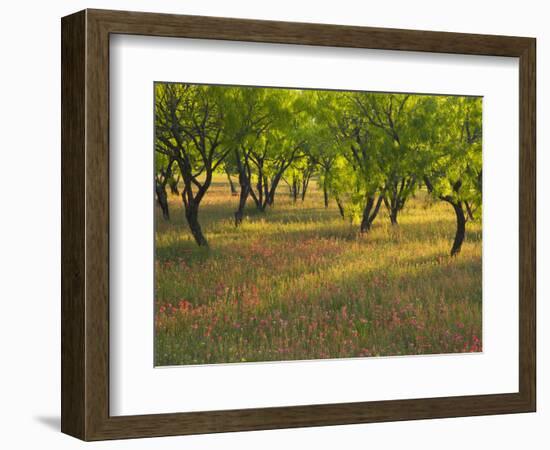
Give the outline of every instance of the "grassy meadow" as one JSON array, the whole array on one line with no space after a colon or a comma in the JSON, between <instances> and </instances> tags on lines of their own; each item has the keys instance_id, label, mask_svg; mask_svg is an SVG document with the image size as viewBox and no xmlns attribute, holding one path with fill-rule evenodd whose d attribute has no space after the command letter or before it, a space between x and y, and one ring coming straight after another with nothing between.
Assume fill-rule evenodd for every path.
<instances>
[{"instance_id":1,"label":"grassy meadow","mask_svg":"<svg viewBox=\"0 0 550 450\"><path fill-rule=\"evenodd\" d=\"M448 257L456 225L452 208L444 202L435 201L422 190L409 200L399 217L399 225L392 226L383 206L370 232L362 236L357 225L341 219L334 201L325 210L321 191L312 179L305 201L293 202L284 183L278 188L274 207L257 213L250 200L242 226L235 228L233 216L239 197L232 196L225 176L218 175L201 204L199 219L210 245L208 249L197 247L186 225L181 197L169 195L171 220L166 222L156 207L155 316L155 366L176 365L448 353L481 351L482 309L481 223L468 222L466 240L458 257Z\"/></svg>"}]
</instances>

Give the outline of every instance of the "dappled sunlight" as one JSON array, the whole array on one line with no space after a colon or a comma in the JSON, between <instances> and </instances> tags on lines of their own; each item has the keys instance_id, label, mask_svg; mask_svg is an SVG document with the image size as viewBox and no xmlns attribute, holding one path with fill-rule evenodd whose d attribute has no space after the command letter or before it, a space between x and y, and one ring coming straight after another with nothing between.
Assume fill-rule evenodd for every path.
<instances>
[{"instance_id":1,"label":"dappled sunlight","mask_svg":"<svg viewBox=\"0 0 550 450\"><path fill-rule=\"evenodd\" d=\"M185 364L460 352L481 351L481 223L468 223L466 240L458 257L448 257L455 224L452 208L442 202L435 202L423 191L410 199L399 218L399 225L391 225L386 211L382 208L369 233L361 234L357 224L341 218L333 201L326 210L316 181L312 181L305 200L294 203L283 187L277 194L274 206L258 213L250 200L241 226L235 227L233 215L238 202L224 179L219 175L201 204L200 221L210 245L209 249L198 248L188 230L180 197L169 197L172 220L167 223L156 210L156 365Z\"/></svg>"}]
</instances>

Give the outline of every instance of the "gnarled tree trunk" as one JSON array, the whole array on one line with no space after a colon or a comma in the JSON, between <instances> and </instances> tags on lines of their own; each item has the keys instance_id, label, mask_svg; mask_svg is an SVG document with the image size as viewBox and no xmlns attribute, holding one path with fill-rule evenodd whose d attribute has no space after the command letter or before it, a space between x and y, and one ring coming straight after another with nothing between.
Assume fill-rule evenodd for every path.
<instances>
[{"instance_id":1,"label":"gnarled tree trunk","mask_svg":"<svg viewBox=\"0 0 550 450\"><path fill-rule=\"evenodd\" d=\"M474 211L474 210L468 201L464 201L464 205L467 213L467 218L470 220L475 220Z\"/></svg>"},{"instance_id":2,"label":"gnarled tree trunk","mask_svg":"<svg viewBox=\"0 0 550 450\"><path fill-rule=\"evenodd\" d=\"M392 199L388 200L388 198L384 196L384 203L389 214L390 222L393 225L398 225L397 219L399 210L396 205L396 204Z\"/></svg>"},{"instance_id":3,"label":"gnarled tree trunk","mask_svg":"<svg viewBox=\"0 0 550 450\"><path fill-rule=\"evenodd\" d=\"M305 172L302 179L302 187L301 198L302 202L305 201L306 194L308 189L309 183L311 179L313 173L313 169L310 169Z\"/></svg>"},{"instance_id":4,"label":"gnarled tree trunk","mask_svg":"<svg viewBox=\"0 0 550 450\"><path fill-rule=\"evenodd\" d=\"M179 177L174 179L175 178L170 179L169 183L171 192L174 195L179 195L178 182L179 184Z\"/></svg>"},{"instance_id":5,"label":"gnarled tree trunk","mask_svg":"<svg viewBox=\"0 0 550 450\"><path fill-rule=\"evenodd\" d=\"M340 200L339 197L335 197L335 200L337 204L340 215L343 218L341 219L345 219L345 213L343 205Z\"/></svg>"},{"instance_id":6,"label":"gnarled tree trunk","mask_svg":"<svg viewBox=\"0 0 550 450\"><path fill-rule=\"evenodd\" d=\"M234 215L235 217L235 226L239 226L242 222L244 213L244 209L250 192L250 182L247 176L241 173L239 176L240 192L238 208Z\"/></svg>"},{"instance_id":7,"label":"gnarled tree trunk","mask_svg":"<svg viewBox=\"0 0 550 450\"><path fill-rule=\"evenodd\" d=\"M384 202L389 213L390 221L392 225L398 225L398 220L397 220L399 212L403 209L406 201L411 194L416 183L415 177L410 177L406 178L402 178L400 182L393 182L389 184L389 189L384 199Z\"/></svg>"},{"instance_id":8,"label":"gnarled tree trunk","mask_svg":"<svg viewBox=\"0 0 550 450\"><path fill-rule=\"evenodd\" d=\"M157 202L161 209L163 217L166 221L170 219L169 208L167 199L167 195L165 187L162 183L156 182L155 189L157 198Z\"/></svg>"},{"instance_id":9,"label":"gnarled tree trunk","mask_svg":"<svg viewBox=\"0 0 550 450\"><path fill-rule=\"evenodd\" d=\"M329 204L329 198L327 184L325 179L323 182L323 187L324 205L325 209L328 208Z\"/></svg>"},{"instance_id":10,"label":"gnarled tree trunk","mask_svg":"<svg viewBox=\"0 0 550 450\"><path fill-rule=\"evenodd\" d=\"M235 159L237 167L240 190L238 208L234 214L235 220L235 226L239 226L242 222L244 214L244 211L248 197L252 193L250 169L249 164L249 151L243 147L241 149L237 148L235 150Z\"/></svg>"},{"instance_id":11,"label":"gnarled tree trunk","mask_svg":"<svg viewBox=\"0 0 550 450\"><path fill-rule=\"evenodd\" d=\"M361 233L365 233L369 231L373 222L377 215L381 204L383 199L383 195L381 194L376 201L373 195L368 195L366 205L364 209L361 223L360 227Z\"/></svg>"},{"instance_id":12,"label":"gnarled tree trunk","mask_svg":"<svg viewBox=\"0 0 550 450\"><path fill-rule=\"evenodd\" d=\"M463 243L465 239L465 231L467 219L464 209L465 202L460 201L450 195L440 195L439 198L452 206L454 210L456 218L456 229L455 236L451 250L450 255L455 256L459 254ZM458 195L462 185L462 180L458 180L452 184L453 192ZM424 177L424 182L430 193L434 192L433 186L428 177Z\"/></svg>"},{"instance_id":13,"label":"gnarled tree trunk","mask_svg":"<svg viewBox=\"0 0 550 450\"><path fill-rule=\"evenodd\" d=\"M465 231L466 219L463 207L462 202L449 202L453 207L456 217L456 231L455 236L451 250L451 256L454 256L460 253L463 242L465 238Z\"/></svg>"},{"instance_id":14,"label":"gnarled tree trunk","mask_svg":"<svg viewBox=\"0 0 550 450\"><path fill-rule=\"evenodd\" d=\"M195 202L191 202L186 206L185 211L185 215L192 235L196 242L198 246L208 247L208 243L202 231L200 224L198 220L198 204L195 204Z\"/></svg>"},{"instance_id":15,"label":"gnarled tree trunk","mask_svg":"<svg viewBox=\"0 0 550 450\"><path fill-rule=\"evenodd\" d=\"M297 178L293 176L292 179L292 198L294 203L296 203L299 193L299 184Z\"/></svg>"},{"instance_id":16,"label":"gnarled tree trunk","mask_svg":"<svg viewBox=\"0 0 550 450\"><path fill-rule=\"evenodd\" d=\"M161 168L155 176L155 190L158 204L162 211L163 217L166 221L170 219L169 209L167 197L166 186L172 179L172 166L175 160L171 159L170 160L165 168Z\"/></svg>"},{"instance_id":17,"label":"gnarled tree trunk","mask_svg":"<svg viewBox=\"0 0 550 450\"><path fill-rule=\"evenodd\" d=\"M225 170L226 174L230 187L231 195L235 196L239 194L238 193L236 188L230 175L229 171Z\"/></svg>"}]
</instances>

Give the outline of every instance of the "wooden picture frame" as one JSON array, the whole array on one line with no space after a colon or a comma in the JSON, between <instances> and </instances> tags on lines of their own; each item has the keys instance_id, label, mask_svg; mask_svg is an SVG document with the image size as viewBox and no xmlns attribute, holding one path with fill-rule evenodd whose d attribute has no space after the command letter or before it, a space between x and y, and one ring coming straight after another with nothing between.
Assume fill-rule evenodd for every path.
<instances>
[{"instance_id":1,"label":"wooden picture frame","mask_svg":"<svg viewBox=\"0 0 550 450\"><path fill-rule=\"evenodd\" d=\"M87 10L62 18L62 376L62 432L86 440L97 440L299 427L526 412L535 411L536 405L536 195L535 65L536 42L533 38L497 36L343 26L98 10ZM109 416L109 35L118 33L140 35L375 49L515 57L519 58L520 99L519 104L520 129L519 150L520 183L519 194L519 389L516 393L297 406L130 416Z\"/></svg>"}]
</instances>

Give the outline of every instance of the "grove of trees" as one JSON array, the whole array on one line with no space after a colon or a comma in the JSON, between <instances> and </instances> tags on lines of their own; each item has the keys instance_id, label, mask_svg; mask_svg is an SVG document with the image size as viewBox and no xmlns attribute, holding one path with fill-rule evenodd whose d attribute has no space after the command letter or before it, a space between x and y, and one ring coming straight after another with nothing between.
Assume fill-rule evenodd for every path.
<instances>
[{"instance_id":1,"label":"grove of trees","mask_svg":"<svg viewBox=\"0 0 550 450\"><path fill-rule=\"evenodd\" d=\"M155 88L155 191L164 219L170 220L167 189L181 196L189 229L198 246L209 246L201 227L199 217L201 202L211 185L215 173L225 174L238 201L234 215L235 227L243 223L245 206L251 206L263 213L276 206L276 193L285 188L295 201L305 200L310 182L316 181L323 192L325 209L333 199L341 216L359 224L361 233L368 233L377 217L385 210L392 226L398 226L400 213L416 190L425 189L433 198L448 203L456 215L456 231L450 252L452 256L459 253L466 234L467 222L480 219L482 191L482 105L479 97L419 95L384 93L306 90L273 88L235 87L165 83L156 83Z\"/></svg>"}]
</instances>

